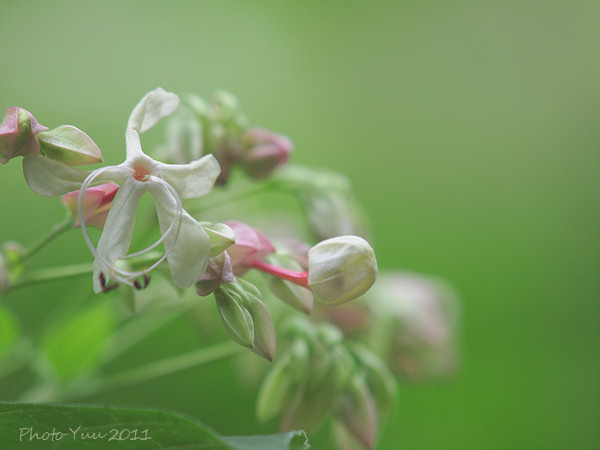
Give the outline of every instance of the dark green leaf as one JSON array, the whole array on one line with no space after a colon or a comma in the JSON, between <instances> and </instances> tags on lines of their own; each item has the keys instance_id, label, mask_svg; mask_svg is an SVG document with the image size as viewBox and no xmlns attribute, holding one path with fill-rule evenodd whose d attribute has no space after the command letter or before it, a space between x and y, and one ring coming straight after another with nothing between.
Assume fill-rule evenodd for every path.
<instances>
[{"instance_id":1,"label":"dark green leaf","mask_svg":"<svg viewBox=\"0 0 600 450\"><path fill-rule=\"evenodd\" d=\"M86 405L20 403L0 402L0 440L3 448L31 448L82 449L109 448L118 450L151 449L167 448L172 449L215 449L254 450L304 449L309 447L305 432L297 431L267 436L222 437L205 425L194 419L178 413L153 409L139 409Z\"/></svg>"},{"instance_id":2,"label":"dark green leaf","mask_svg":"<svg viewBox=\"0 0 600 450\"><path fill-rule=\"evenodd\" d=\"M310 448L307 437L304 431L294 431L290 432L272 435L256 436L225 437L224 439L237 450L275 450L282 449L297 450Z\"/></svg>"}]
</instances>

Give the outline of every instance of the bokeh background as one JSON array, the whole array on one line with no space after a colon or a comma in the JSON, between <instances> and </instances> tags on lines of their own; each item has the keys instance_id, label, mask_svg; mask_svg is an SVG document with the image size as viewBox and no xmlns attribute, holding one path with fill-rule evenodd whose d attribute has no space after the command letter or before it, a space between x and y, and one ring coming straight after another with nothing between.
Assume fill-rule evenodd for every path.
<instances>
[{"instance_id":1,"label":"bokeh background","mask_svg":"<svg viewBox=\"0 0 600 450\"><path fill-rule=\"evenodd\" d=\"M288 134L295 142L294 162L339 170L349 176L372 221L380 268L402 268L442 276L461 292L463 313L463 371L453 380L441 384L401 385L396 410L381 432L380 448L590 448L600 445L599 235L598 230L600 115L600 3L592 1L415 2L139 1L56 1L0 2L1 107L23 106L50 128L68 122L86 131L99 144L109 164L123 161L124 129L130 110L143 94L157 85L179 93L192 92L205 96L222 87L236 94L251 122ZM225 434L274 432L274 424L258 425L254 417L254 391L247 391L231 373L231 363L190 370L94 399L109 403L159 406L190 414ZM64 216L59 200L38 198L24 184L18 160L0 168L1 209L0 240L31 241ZM2 300L23 318L23 326L33 333L66 308L60 300L77 289L89 293L89 280L23 289ZM148 360L193 348L194 332L179 323L143 343L130 358ZM38 265L91 260L80 235L63 237L39 255ZM327 448L324 433L313 438L316 448Z\"/></svg>"}]
</instances>

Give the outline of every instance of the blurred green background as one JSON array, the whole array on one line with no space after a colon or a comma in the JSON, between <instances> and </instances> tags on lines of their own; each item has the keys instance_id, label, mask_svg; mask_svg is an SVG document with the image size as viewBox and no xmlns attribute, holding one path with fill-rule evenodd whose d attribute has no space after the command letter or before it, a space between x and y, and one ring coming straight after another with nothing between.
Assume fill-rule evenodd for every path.
<instances>
[{"instance_id":1,"label":"blurred green background","mask_svg":"<svg viewBox=\"0 0 600 450\"><path fill-rule=\"evenodd\" d=\"M590 448L600 445L599 266L598 199L600 126L600 3L593 1L416 2L138 1L0 2L1 107L23 106L49 127L70 123L86 131L100 146L108 163L120 163L124 156L124 128L131 109L144 93L157 86L180 93L193 92L205 96L222 87L236 94L251 122L289 135L295 142L294 162L331 168L347 174L371 217L380 268L403 268L442 276L455 285L463 299L463 369L454 381L433 385L401 385L396 411L381 433L380 448ZM230 363L191 370L95 399L107 403L159 406L190 414L225 434L272 432L275 424L259 427L254 420L254 392L246 390L231 373ZM39 198L24 184L18 160L0 168L1 207L0 240L31 241L64 216L60 200ZM77 289L89 293L89 279L71 283L59 283L17 291L2 301L22 316L25 329L35 330L67 308L59 300ZM194 331L175 325L142 345L132 359L148 360L194 348ZM35 263L40 266L91 259L78 232L46 248ZM325 448L326 436L315 436L315 448Z\"/></svg>"}]
</instances>

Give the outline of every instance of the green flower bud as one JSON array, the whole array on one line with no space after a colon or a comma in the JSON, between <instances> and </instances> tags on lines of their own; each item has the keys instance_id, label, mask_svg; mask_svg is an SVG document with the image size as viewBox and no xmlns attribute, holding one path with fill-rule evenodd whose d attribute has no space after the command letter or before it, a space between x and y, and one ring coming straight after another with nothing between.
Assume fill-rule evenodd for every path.
<instances>
[{"instance_id":1,"label":"green flower bud","mask_svg":"<svg viewBox=\"0 0 600 450\"><path fill-rule=\"evenodd\" d=\"M212 121L222 124L226 131L231 134L237 135L241 135L242 130L246 128L248 124L248 121L241 109L238 99L232 94L226 91L218 91L213 94L211 101L211 105L212 109L211 114Z\"/></svg>"},{"instance_id":2,"label":"green flower bud","mask_svg":"<svg viewBox=\"0 0 600 450\"><path fill-rule=\"evenodd\" d=\"M323 241L310 249L308 256L309 260L309 272L308 283L316 298L324 303L331 304L337 304L347 302L357 298L366 292L375 282L377 275L377 264L373 250L365 240L356 236L341 236Z\"/></svg>"},{"instance_id":3,"label":"green flower bud","mask_svg":"<svg viewBox=\"0 0 600 450\"><path fill-rule=\"evenodd\" d=\"M242 304L242 300L239 294L238 294L222 287L214 292L218 310L226 331L233 341L245 347L253 348L254 344L254 323L250 314Z\"/></svg>"},{"instance_id":4,"label":"green flower bud","mask_svg":"<svg viewBox=\"0 0 600 450\"><path fill-rule=\"evenodd\" d=\"M38 133L37 137L40 147L40 152L49 158L60 162L68 166L79 166L97 163L103 161L102 155L100 149L87 134L77 128L70 125L63 125L49 131L43 131Z\"/></svg>"},{"instance_id":5,"label":"green flower bud","mask_svg":"<svg viewBox=\"0 0 600 450\"><path fill-rule=\"evenodd\" d=\"M236 283L228 283L215 291L215 296L219 310L227 331L233 340L244 346L249 347L253 352L266 359L272 361L275 353L276 343L274 326L270 315L266 307L259 298L261 292L248 281L240 280Z\"/></svg>"},{"instance_id":6,"label":"green flower bud","mask_svg":"<svg viewBox=\"0 0 600 450\"><path fill-rule=\"evenodd\" d=\"M362 344L355 342L352 347L352 351L359 362L365 373L367 384L377 404L378 410L381 414L385 414L390 410L394 403L397 395L396 383L396 379L382 360L374 353Z\"/></svg>"},{"instance_id":7,"label":"green flower bud","mask_svg":"<svg viewBox=\"0 0 600 450\"><path fill-rule=\"evenodd\" d=\"M15 242L6 242L2 247L0 254L0 295L3 295L9 292L13 283L23 274L26 268L24 258L26 251L21 245Z\"/></svg>"},{"instance_id":8,"label":"green flower bud","mask_svg":"<svg viewBox=\"0 0 600 450\"><path fill-rule=\"evenodd\" d=\"M260 422L266 422L278 413L281 409L282 401L290 389L292 382L294 372L290 366L290 354L286 354L274 365L265 378L259 390L257 401L257 416Z\"/></svg>"},{"instance_id":9,"label":"green flower bud","mask_svg":"<svg viewBox=\"0 0 600 450\"><path fill-rule=\"evenodd\" d=\"M275 354L276 346L276 342L275 331L271 317L268 310L262 301L253 295L248 295L244 302L244 305L252 318L254 325L254 345L251 350L268 361L272 361Z\"/></svg>"},{"instance_id":10,"label":"green flower bud","mask_svg":"<svg viewBox=\"0 0 600 450\"><path fill-rule=\"evenodd\" d=\"M288 165L283 169L273 174L273 180L279 184L280 189L288 191L299 199L306 212L311 230L318 239L324 239L344 235L352 235L367 236L367 223L361 207L355 197L351 187L350 181L345 175L331 171L295 165Z\"/></svg>"},{"instance_id":11,"label":"green flower bud","mask_svg":"<svg viewBox=\"0 0 600 450\"><path fill-rule=\"evenodd\" d=\"M338 376L339 372L336 361L337 357L337 350L326 350L321 345L314 355L307 379L304 383L297 385L293 395L289 395L284 399L285 405L283 409L280 424L281 430L288 430L301 428L311 432L320 426L331 411L339 395L342 385Z\"/></svg>"},{"instance_id":12,"label":"green flower bud","mask_svg":"<svg viewBox=\"0 0 600 450\"><path fill-rule=\"evenodd\" d=\"M341 396L336 411L337 418L341 420L347 430L367 448L369 449L373 448L376 437L378 419L377 414L377 409L373 398L365 382L360 376L356 375L349 384L347 388Z\"/></svg>"},{"instance_id":13,"label":"green flower bud","mask_svg":"<svg viewBox=\"0 0 600 450\"><path fill-rule=\"evenodd\" d=\"M162 161L170 161L179 164L186 164L203 157L203 133L202 124L192 110L184 106L180 106L173 115L168 118L165 134L166 134L166 142L157 147L156 154L160 156Z\"/></svg>"}]
</instances>

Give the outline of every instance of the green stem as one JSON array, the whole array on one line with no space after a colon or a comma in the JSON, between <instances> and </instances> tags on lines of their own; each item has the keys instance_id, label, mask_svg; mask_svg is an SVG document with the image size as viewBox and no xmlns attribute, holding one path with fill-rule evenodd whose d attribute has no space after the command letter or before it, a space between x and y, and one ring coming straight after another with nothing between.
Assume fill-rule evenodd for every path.
<instances>
[{"instance_id":1,"label":"green stem","mask_svg":"<svg viewBox=\"0 0 600 450\"><path fill-rule=\"evenodd\" d=\"M48 268L36 270L26 274L21 277L11 285L11 289L18 288L51 281L73 277L89 274L93 272L93 263L82 263L54 268ZM160 257L160 253L156 252L151 252L131 262L132 267L143 265Z\"/></svg>"},{"instance_id":2,"label":"green stem","mask_svg":"<svg viewBox=\"0 0 600 450\"><path fill-rule=\"evenodd\" d=\"M144 382L187 369L211 363L233 356L245 350L231 341L227 341L180 355L170 357L140 366L96 380L83 380L79 387L75 386L64 394L69 399L84 397L101 392L109 391Z\"/></svg>"},{"instance_id":3,"label":"green stem","mask_svg":"<svg viewBox=\"0 0 600 450\"><path fill-rule=\"evenodd\" d=\"M226 205L231 202L237 201L271 190L274 184L270 181L257 182L248 180L249 181L239 181L226 186L220 189L214 189L209 196L199 199L194 202L192 206L185 208L193 215L203 211Z\"/></svg>"},{"instance_id":4,"label":"green stem","mask_svg":"<svg viewBox=\"0 0 600 450\"><path fill-rule=\"evenodd\" d=\"M90 263L81 263L83 264L78 264L54 268L49 268L36 270L24 275L13 284L11 285L11 289L13 289L46 282L88 274L93 273L93 265Z\"/></svg>"},{"instance_id":5,"label":"green stem","mask_svg":"<svg viewBox=\"0 0 600 450\"><path fill-rule=\"evenodd\" d=\"M48 244L66 231L73 228L74 223L74 219L72 216L68 216L64 221L55 225L50 232L36 243L29 249L26 252L23 256L23 261L28 260Z\"/></svg>"}]
</instances>

